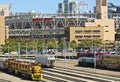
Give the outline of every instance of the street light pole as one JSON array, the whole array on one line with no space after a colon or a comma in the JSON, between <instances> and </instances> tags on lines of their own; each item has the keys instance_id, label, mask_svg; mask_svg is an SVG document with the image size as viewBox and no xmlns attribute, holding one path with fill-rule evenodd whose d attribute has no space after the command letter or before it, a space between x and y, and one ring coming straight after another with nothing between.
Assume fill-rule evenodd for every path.
<instances>
[{"instance_id":1,"label":"street light pole","mask_svg":"<svg viewBox=\"0 0 120 82\"><path fill-rule=\"evenodd\" d=\"M38 52L37 42L36 45L36 56Z\"/></svg>"},{"instance_id":2,"label":"street light pole","mask_svg":"<svg viewBox=\"0 0 120 82\"><path fill-rule=\"evenodd\" d=\"M70 40L69 42L69 61L70 59Z\"/></svg>"},{"instance_id":3,"label":"street light pole","mask_svg":"<svg viewBox=\"0 0 120 82\"><path fill-rule=\"evenodd\" d=\"M28 53L27 46L27 41L26 44L26 59L27 57L27 51Z\"/></svg>"},{"instance_id":4,"label":"street light pole","mask_svg":"<svg viewBox=\"0 0 120 82\"><path fill-rule=\"evenodd\" d=\"M92 47L92 54L94 52L94 48L93 41L93 36L91 36L92 45L91 43Z\"/></svg>"},{"instance_id":5,"label":"street light pole","mask_svg":"<svg viewBox=\"0 0 120 82\"><path fill-rule=\"evenodd\" d=\"M18 54L20 60L20 42L18 42Z\"/></svg>"},{"instance_id":6,"label":"street light pole","mask_svg":"<svg viewBox=\"0 0 120 82\"><path fill-rule=\"evenodd\" d=\"M10 49L9 51L10 47L8 44L8 49L9 57L10 59Z\"/></svg>"},{"instance_id":7,"label":"street light pole","mask_svg":"<svg viewBox=\"0 0 120 82\"><path fill-rule=\"evenodd\" d=\"M117 55L118 46L115 46L115 54Z\"/></svg>"},{"instance_id":8,"label":"street light pole","mask_svg":"<svg viewBox=\"0 0 120 82\"><path fill-rule=\"evenodd\" d=\"M64 38L64 66L66 63L66 38Z\"/></svg>"},{"instance_id":9,"label":"street light pole","mask_svg":"<svg viewBox=\"0 0 120 82\"><path fill-rule=\"evenodd\" d=\"M95 50L96 46L94 43L94 69L96 69L96 48Z\"/></svg>"},{"instance_id":10,"label":"street light pole","mask_svg":"<svg viewBox=\"0 0 120 82\"><path fill-rule=\"evenodd\" d=\"M105 41L104 44L104 52L106 52L105 45Z\"/></svg>"},{"instance_id":11,"label":"street light pole","mask_svg":"<svg viewBox=\"0 0 120 82\"><path fill-rule=\"evenodd\" d=\"M57 42L55 42L56 46L55 44L56 49L55 52L55 60L57 57Z\"/></svg>"},{"instance_id":12,"label":"street light pole","mask_svg":"<svg viewBox=\"0 0 120 82\"><path fill-rule=\"evenodd\" d=\"M1 49L2 47L0 43L0 45L0 51L1 53Z\"/></svg>"}]
</instances>

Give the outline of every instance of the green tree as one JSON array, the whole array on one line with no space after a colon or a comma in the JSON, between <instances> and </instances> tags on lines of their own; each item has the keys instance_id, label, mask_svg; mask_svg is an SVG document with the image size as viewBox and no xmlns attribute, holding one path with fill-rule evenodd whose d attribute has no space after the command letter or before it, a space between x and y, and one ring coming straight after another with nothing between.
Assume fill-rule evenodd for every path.
<instances>
[{"instance_id":1,"label":"green tree","mask_svg":"<svg viewBox=\"0 0 120 82\"><path fill-rule=\"evenodd\" d=\"M77 45L76 40L75 42L74 40L70 42L70 47L74 50L78 47L78 43Z\"/></svg>"},{"instance_id":2,"label":"green tree","mask_svg":"<svg viewBox=\"0 0 120 82\"><path fill-rule=\"evenodd\" d=\"M85 48L89 48L93 45L96 45L94 46L99 47L102 43L102 41L98 39L94 39L92 40L84 40L80 42L79 46Z\"/></svg>"}]
</instances>

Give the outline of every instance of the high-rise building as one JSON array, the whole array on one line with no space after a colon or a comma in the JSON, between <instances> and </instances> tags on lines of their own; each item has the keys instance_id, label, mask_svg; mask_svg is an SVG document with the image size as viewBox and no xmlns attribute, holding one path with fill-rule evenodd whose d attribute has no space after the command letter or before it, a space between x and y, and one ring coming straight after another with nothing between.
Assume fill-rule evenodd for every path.
<instances>
[{"instance_id":1,"label":"high-rise building","mask_svg":"<svg viewBox=\"0 0 120 82\"><path fill-rule=\"evenodd\" d=\"M8 26L5 26L5 17L8 16L9 16L9 5L2 5L4 4L0 5L0 45L3 44L5 44L5 41L8 37L8 33L9 31Z\"/></svg>"},{"instance_id":2,"label":"high-rise building","mask_svg":"<svg viewBox=\"0 0 120 82\"><path fill-rule=\"evenodd\" d=\"M108 12L109 14L114 13L120 13L120 6L115 5L112 3L108 3L107 8L108 6ZM96 7L94 7L94 13L96 13Z\"/></svg>"},{"instance_id":3,"label":"high-rise building","mask_svg":"<svg viewBox=\"0 0 120 82\"><path fill-rule=\"evenodd\" d=\"M108 3L108 13L120 13L120 6L117 6L112 3Z\"/></svg>"},{"instance_id":4,"label":"high-rise building","mask_svg":"<svg viewBox=\"0 0 120 82\"><path fill-rule=\"evenodd\" d=\"M97 15L97 19L104 19L108 18L108 13L107 8L108 10L107 5L107 0L96 0L96 9Z\"/></svg>"},{"instance_id":5,"label":"high-rise building","mask_svg":"<svg viewBox=\"0 0 120 82\"><path fill-rule=\"evenodd\" d=\"M58 13L79 13L79 5L77 1L73 0L64 0L63 3L59 3L58 6Z\"/></svg>"}]
</instances>

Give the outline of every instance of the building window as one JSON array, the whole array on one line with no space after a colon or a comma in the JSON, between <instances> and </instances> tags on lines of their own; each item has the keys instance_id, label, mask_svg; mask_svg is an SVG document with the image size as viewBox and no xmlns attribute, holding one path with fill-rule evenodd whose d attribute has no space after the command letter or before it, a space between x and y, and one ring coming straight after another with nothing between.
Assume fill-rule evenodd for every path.
<instances>
[{"instance_id":1,"label":"building window","mask_svg":"<svg viewBox=\"0 0 120 82\"><path fill-rule=\"evenodd\" d=\"M80 30L75 30L75 33L82 33L84 31Z\"/></svg>"},{"instance_id":2,"label":"building window","mask_svg":"<svg viewBox=\"0 0 120 82\"><path fill-rule=\"evenodd\" d=\"M105 27L109 27L107 24Z\"/></svg>"},{"instance_id":3,"label":"building window","mask_svg":"<svg viewBox=\"0 0 120 82\"><path fill-rule=\"evenodd\" d=\"M75 36L75 38L82 38L84 36Z\"/></svg>"},{"instance_id":4,"label":"building window","mask_svg":"<svg viewBox=\"0 0 120 82\"><path fill-rule=\"evenodd\" d=\"M84 38L91 38L91 36L84 36Z\"/></svg>"},{"instance_id":5,"label":"building window","mask_svg":"<svg viewBox=\"0 0 120 82\"><path fill-rule=\"evenodd\" d=\"M101 25L98 25L98 27L101 27Z\"/></svg>"},{"instance_id":6,"label":"building window","mask_svg":"<svg viewBox=\"0 0 120 82\"><path fill-rule=\"evenodd\" d=\"M101 31L99 30L93 30L93 32L97 33Z\"/></svg>"},{"instance_id":7,"label":"building window","mask_svg":"<svg viewBox=\"0 0 120 82\"><path fill-rule=\"evenodd\" d=\"M90 33L92 31L90 30L84 30L85 33Z\"/></svg>"},{"instance_id":8,"label":"building window","mask_svg":"<svg viewBox=\"0 0 120 82\"><path fill-rule=\"evenodd\" d=\"M2 17L3 16L4 16L5 13L3 8L1 12L0 11Z\"/></svg>"},{"instance_id":9,"label":"building window","mask_svg":"<svg viewBox=\"0 0 120 82\"><path fill-rule=\"evenodd\" d=\"M110 31L106 31L104 32L108 32Z\"/></svg>"},{"instance_id":10,"label":"building window","mask_svg":"<svg viewBox=\"0 0 120 82\"><path fill-rule=\"evenodd\" d=\"M100 35L93 35L94 38L100 38Z\"/></svg>"}]
</instances>

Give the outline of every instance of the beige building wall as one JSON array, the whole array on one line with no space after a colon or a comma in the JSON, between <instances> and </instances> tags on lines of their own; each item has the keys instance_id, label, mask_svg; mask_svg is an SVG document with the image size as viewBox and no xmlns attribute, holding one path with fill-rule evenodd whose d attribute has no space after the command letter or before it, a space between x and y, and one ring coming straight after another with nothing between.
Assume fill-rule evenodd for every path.
<instances>
[{"instance_id":1,"label":"beige building wall","mask_svg":"<svg viewBox=\"0 0 120 82\"><path fill-rule=\"evenodd\" d=\"M70 41L71 41L75 40L78 44L80 42L78 41L89 39L99 39L103 41L101 42L107 42L105 41L110 42L114 42L115 40L115 30L114 19L108 19L107 15L108 17L107 4L107 0L96 0L96 7L97 15L97 19L96 19L92 22L87 22L85 23L85 27L70 27Z\"/></svg>"},{"instance_id":2,"label":"beige building wall","mask_svg":"<svg viewBox=\"0 0 120 82\"><path fill-rule=\"evenodd\" d=\"M91 39L98 39L102 40L103 39L103 35L104 29L103 27L94 27L91 26L87 27L70 27L70 41L76 40L75 41L78 43L80 43L80 41L89 39L93 40Z\"/></svg>"},{"instance_id":3,"label":"beige building wall","mask_svg":"<svg viewBox=\"0 0 120 82\"><path fill-rule=\"evenodd\" d=\"M115 30L114 19L95 19L94 22L89 22L85 23L85 25L86 27L91 26L105 27L104 28L103 36L104 34L104 36L102 40L105 41L112 41L112 43L115 39Z\"/></svg>"},{"instance_id":4,"label":"beige building wall","mask_svg":"<svg viewBox=\"0 0 120 82\"><path fill-rule=\"evenodd\" d=\"M88 27L71 27L69 28L70 34L69 38L70 36L70 41L76 40L75 41L78 43L80 43L81 39L82 40L92 39L90 40L94 39L99 39L103 41L101 42L114 42L114 34L113 30L115 30L113 28L103 27L104 26L99 27L95 26L97 27L90 26Z\"/></svg>"},{"instance_id":5,"label":"beige building wall","mask_svg":"<svg viewBox=\"0 0 120 82\"><path fill-rule=\"evenodd\" d=\"M5 17L4 16L0 16L0 45L5 43Z\"/></svg>"},{"instance_id":6,"label":"beige building wall","mask_svg":"<svg viewBox=\"0 0 120 82\"><path fill-rule=\"evenodd\" d=\"M115 40L115 31L114 20L112 19L95 19L94 22L87 22L85 23L85 27L70 27L70 41L71 41L75 40L78 44L80 40L91 39L91 38L94 39L99 39L103 41L101 42L107 42L105 41L110 42L114 42ZM87 31L89 32L84 32Z\"/></svg>"},{"instance_id":7,"label":"beige building wall","mask_svg":"<svg viewBox=\"0 0 120 82\"><path fill-rule=\"evenodd\" d=\"M9 16L9 5L7 4L0 4L0 12L3 11L4 11L4 16ZM2 14L2 16L3 16L3 15Z\"/></svg>"}]
</instances>

